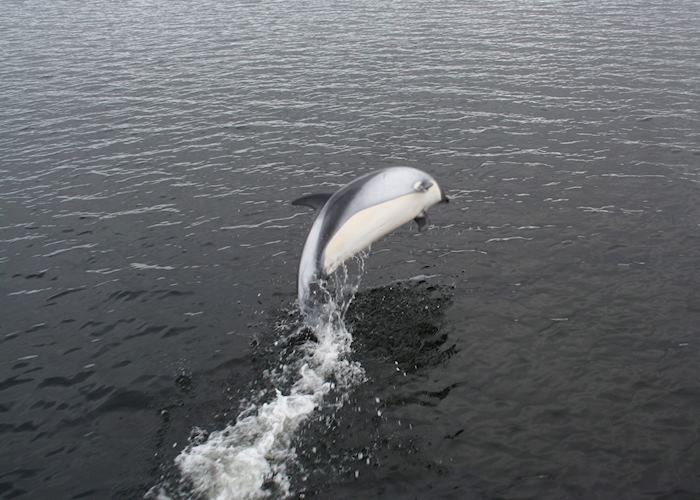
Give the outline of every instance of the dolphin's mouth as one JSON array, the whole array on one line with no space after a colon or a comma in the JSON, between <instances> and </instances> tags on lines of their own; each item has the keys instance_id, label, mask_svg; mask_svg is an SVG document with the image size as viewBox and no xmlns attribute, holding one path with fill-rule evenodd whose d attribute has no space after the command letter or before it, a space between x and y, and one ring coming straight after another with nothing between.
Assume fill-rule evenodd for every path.
<instances>
[{"instance_id":1,"label":"dolphin's mouth","mask_svg":"<svg viewBox=\"0 0 700 500\"><path fill-rule=\"evenodd\" d=\"M442 197L440 201L440 203L449 203L450 199L448 198L446 194L442 193Z\"/></svg>"}]
</instances>

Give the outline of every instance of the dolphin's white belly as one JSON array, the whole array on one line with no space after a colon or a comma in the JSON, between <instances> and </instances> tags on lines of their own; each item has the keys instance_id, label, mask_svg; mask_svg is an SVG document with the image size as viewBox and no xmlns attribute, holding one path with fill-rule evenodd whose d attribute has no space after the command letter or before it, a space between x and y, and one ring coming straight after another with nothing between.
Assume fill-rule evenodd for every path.
<instances>
[{"instance_id":1,"label":"dolphin's white belly","mask_svg":"<svg viewBox=\"0 0 700 500\"><path fill-rule=\"evenodd\" d=\"M336 232L327 244L323 253L322 263L325 274L331 274L339 265L359 252L367 248L374 242L406 223L412 220L426 208L426 199L422 193L410 193L364 209L356 213L345 222Z\"/></svg>"}]
</instances>

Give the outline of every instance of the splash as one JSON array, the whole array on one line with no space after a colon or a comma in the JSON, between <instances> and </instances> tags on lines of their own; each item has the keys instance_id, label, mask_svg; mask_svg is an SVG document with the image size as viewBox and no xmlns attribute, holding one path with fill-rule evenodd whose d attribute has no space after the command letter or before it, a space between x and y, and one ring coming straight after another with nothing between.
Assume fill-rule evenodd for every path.
<instances>
[{"instance_id":1,"label":"splash","mask_svg":"<svg viewBox=\"0 0 700 500\"><path fill-rule=\"evenodd\" d=\"M259 406L253 404L239 416L236 422L222 430L213 432L207 436L195 430L195 440L175 459L183 478L190 482L194 492L207 498L220 500L283 497L291 495L291 484L286 468L296 457L292 442L296 432L333 391L339 395L338 402L342 403L350 388L364 380L364 371L360 365L350 360L352 337L345 324L345 315L359 285L364 263L364 253L354 260L359 272L350 272L347 266L342 266L321 288L321 298L307 313L302 324L288 333L294 336L308 330L313 338L302 345L297 356L280 364L267 381L275 388L273 399ZM291 380L291 387L285 391L277 388L287 386Z\"/></svg>"}]
</instances>

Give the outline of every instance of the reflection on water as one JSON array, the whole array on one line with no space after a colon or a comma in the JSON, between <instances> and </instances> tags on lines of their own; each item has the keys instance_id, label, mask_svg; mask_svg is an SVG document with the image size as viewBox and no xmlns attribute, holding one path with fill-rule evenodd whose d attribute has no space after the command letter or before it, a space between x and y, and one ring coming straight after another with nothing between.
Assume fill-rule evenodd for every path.
<instances>
[{"instance_id":1,"label":"reflection on water","mask_svg":"<svg viewBox=\"0 0 700 500\"><path fill-rule=\"evenodd\" d=\"M299 193L331 190L365 171L392 165L414 166L435 174L455 202L433 216L429 235L416 234L407 226L377 245L367 262L364 285L368 290L422 273L439 286L454 286L441 328L455 347L437 363L390 380L381 376L355 392L357 413L345 409L334 418L340 428L352 429L378 418L370 446L381 459L364 468L342 466L347 455L324 442L314 460L305 433L295 445L307 462L329 464L317 495L577 498L597 496L694 498L700 495L700 456L695 419L700 403L697 343L700 229L699 189L700 13L694 1L526 2L485 1L303 2L46 2L8 2L0 19L0 331L1 497L138 497L148 490L185 446L191 427L221 430L236 419L268 359L250 346L270 327L269 315L294 301L296 266L311 216L288 205ZM348 359L384 374L378 359L358 347ZM417 319L418 351L441 336ZM370 336L378 353L406 347L397 340ZM291 489L304 478L309 471L290 471ZM191 388L175 382L191 375Z\"/></svg>"}]
</instances>

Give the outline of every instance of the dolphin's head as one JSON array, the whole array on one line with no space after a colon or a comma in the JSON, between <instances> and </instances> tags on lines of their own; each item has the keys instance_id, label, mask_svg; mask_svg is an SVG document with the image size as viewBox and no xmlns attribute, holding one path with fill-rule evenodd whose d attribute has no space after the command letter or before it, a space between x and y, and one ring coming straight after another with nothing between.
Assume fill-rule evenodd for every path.
<instances>
[{"instance_id":1,"label":"dolphin's head","mask_svg":"<svg viewBox=\"0 0 700 500\"><path fill-rule=\"evenodd\" d=\"M424 194L425 202L425 207L427 208L438 203L445 203L449 202L449 199L437 182L433 177L425 172L415 169L410 168L405 168L405 170L409 170L411 175L407 176L407 182L412 182L411 188L415 192Z\"/></svg>"}]
</instances>

